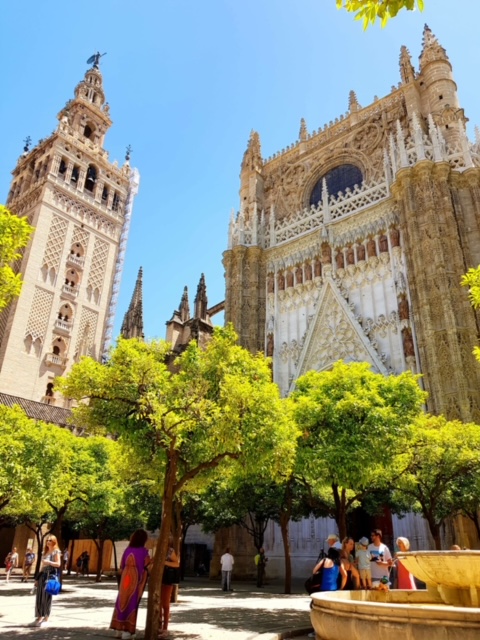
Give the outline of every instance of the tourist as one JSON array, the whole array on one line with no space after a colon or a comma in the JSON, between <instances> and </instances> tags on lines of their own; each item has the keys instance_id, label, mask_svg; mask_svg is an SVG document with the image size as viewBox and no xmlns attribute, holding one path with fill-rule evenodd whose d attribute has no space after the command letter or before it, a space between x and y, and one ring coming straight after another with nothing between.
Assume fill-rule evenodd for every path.
<instances>
[{"instance_id":1,"label":"tourist","mask_svg":"<svg viewBox=\"0 0 480 640\"><path fill-rule=\"evenodd\" d=\"M372 589L371 562L371 555L367 548L369 544L368 538L364 536L359 540L359 544L356 555L356 559L360 578L361 588L366 589Z\"/></svg>"},{"instance_id":2,"label":"tourist","mask_svg":"<svg viewBox=\"0 0 480 640\"><path fill-rule=\"evenodd\" d=\"M340 552L342 548L342 544L340 543L338 535L332 533L330 534L329 534L326 540L327 544L328 543L329 547L332 547L336 549Z\"/></svg>"},{"instance_id":3,"label":"tourist","mask_svg":"<svg viewBox=\"0 0 480 640\"><path fill-rule=\"evenodd\" d=\"M161 591L161 607L160 626L163 626L158 637L166 637L168 634L168 625L170 617L170 605L172 593L174 585L179 584L180 574L179 567L180 565L179 560L173 547L173 539L169 538L169 545L163 573Z\"/></svg>"},{"instance_id":4,"label":"tourist","mask_svg":"<svg viewBox=\"0 0 480 640\"><path fill-rule=\"evenodd\" d=\"M132 534L128 545L123 554L120 567L121 571L119 590L110 627L116 631L116 637L120 637L124 640L131 638L135 633L138 608L144 589L147 578L147 568L150 562L149 552L145 547L148 537L146 530L140 529Z\"/></svg>"},{"instance_id":5,"label":"tourist","mask_svg":"<svg viewBox=\"0 0 480 640\"><path fill-rule=\"evenodd\" d=\"M231 579L233 568L234 562L234 558L230 552L229 546L227 547L225 553L221 556L220 560L222 573L222 587L223 591L232 591L231 586Z\"/></svg>"},{"instance_id":6,"label":"tourist","mask_svg":"<svg viewBox=\"0 0 480 640\"><path fill-rule=\"evenodd\" d=\"M459 545L455 544L453 544L452 546L451 544L450 550L459 551L461 550L461 547Z\"/></svg>"},{"instance_id":7,"label":"tourist","mask_svg":"<svg viewBox=\"0 0 480 640\"><path fill-rule=\"evenodd\" d=\"M68 569L69 555L68 547L66 548L65 548L62 556L63 562L63 570L65 571Z\"/></svg>"},{"instance_id":8,"label":"tourist","mask_svg":"<svg viewBox=\"0 0 480 640\"><path fill-rule=\"evenodd\" d=\"M413 576L406 568L402 563L400 559L396 558L397 576L397 589L403 589L414 590L417 588ZM404 537L397 537L396 544L400 552L408 552L410 549L410 543L408 539Z\"/></svg>"},{"instance_id":9,"label":"tourist","mask_svg":"<svg viewBox=\"0 0 480 640\"><path fill-rule=\"evenodd\" d=\"M259 589L264 586L265 573L266 563L268 562L268 558L266 558L264 549L265 548L261 547L258 554L255 557L255 564L257 568L257 579L256 585Z\"/></svg>"},{"instance_id":10,"label":"tourist","mask_svg":"<svg viewBox=\"0 0 480 640\"><path fill-rule=\"evenodd\" d=\"M342 548L340 552L340 558L347 574L347 581L345 587L346 590L359 589L359 574L355 564L355 560L353 555L355 544L354 538L349 537L345 537L342 543Z\"/></svg>"},{"instance_id":11,"label":"tourist","mask_svg":"<svg viewBox=\"0 0 480 640\"><path fill-rule=\"evenodd\" d=\"M83 553L77 557L75 564L76 568L76 575L77 577L80 573L82 569L82 565Z\"/></svg>"},{"instance_id":12,"label":"tourist","mask_svg":"<svg viewBox=\"0 0 480 640\"><path fill-rule=\"evenodd\" d=\"M343 565L340 560L340 551L332 546L328 550L326 558L324 558L313 568L313 574L315 574L322 569L321 591L336 591L338 588L343 589L347 581L347 573ZM341 580L338 579L340 575Z\"/></svg>"},{"instance_id":13,"label":"tourist","mask_svg":"<svg viewBox=\"0 0 480 640\"><path fill-rule=\"evenodd\" d=\"M52 595L46 592L46 587L48 579L53 575L58 575L58 570L61 566L61 553L58 544L57 539L54 535L48 534L45 543L45 548L41 558L41 562L39 572L35 577L36 596L35 607L35 614L36 618L33 625L42 627L47 626L51 611L52 601Z\"/></svg>"},{"instance_id":14,"label":"tourist","mask_svg":"<svg viewBox=\"0 0 480 640\"><path fill-rule=\"evenodd\" d=\"M31 547L28 547L25 554L23 563L22 572L23 576L22 578L22 582L27 582L32 570L33 564L36 558L36 554L33 551Z\"/></svg>"},{"instance_id":15,"label":"tourist","mask_svg":"<svg viewBox=\"0 0 480 640\"><path fill-rule=\"evenodd\" d=\"M82 560L81 567L82 575L89 577L89 568L90 556L88 552L89 551L84 551L82 555Z\"/></svg>"},{"instance_id":16,"label":"tourist","mask_svg":"<svg viewBox=\"0 0 480 640\"><path fill-rule=\"evenodd\" d=\"M5 559L6 573L6 582L8 583L10 579L11 574L14 568L18 567L18 561L19 557L18 555L17 548L13 547L11 552L8 553Z\"/></svg>"},{"instance_id":17,"label":"tourist","mask_svg":"<svg viewBox=\"0 0 480 640\"><path fill-rule=\"evenodd\" d=\"M374 587L378 586L383 577L389 579L390 568L392 565L392 556L390 551L386 545L382 541L382 531L379 529L374 529L371 534L371 543L368 547L371 557L371 569L372 583Z\"/></svg>"}]
</instances>

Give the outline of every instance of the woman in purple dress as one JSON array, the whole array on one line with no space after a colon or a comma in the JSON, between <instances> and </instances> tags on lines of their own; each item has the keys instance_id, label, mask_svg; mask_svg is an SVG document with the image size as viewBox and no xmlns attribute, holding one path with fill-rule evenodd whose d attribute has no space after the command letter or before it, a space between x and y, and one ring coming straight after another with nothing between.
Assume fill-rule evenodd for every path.
<instances>
[{"instance_id":1,"label":"woman in purple dress","mask_svg":"<svg viewBox=\"0 0 480 640\"><path fill-rule=\"evenodd\" d=\"M148 537L147 532L141 529L132 534L129 544L122 557L121 564L121 574L118 595L110 627L116 631L116 637L120 637L124 640L131 638L135 633L138 607L143 593L147 577L147 567L150 562L149 552L145 547Z\"/></svg>"}]
</instances>

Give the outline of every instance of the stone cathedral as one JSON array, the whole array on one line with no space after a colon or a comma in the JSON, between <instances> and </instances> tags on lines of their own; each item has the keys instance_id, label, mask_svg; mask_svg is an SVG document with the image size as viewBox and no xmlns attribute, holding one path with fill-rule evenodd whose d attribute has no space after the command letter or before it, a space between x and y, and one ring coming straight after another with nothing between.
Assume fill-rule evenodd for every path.
<instances>
[{"instance_id":1,"label":"stone cathedral","mask_svg":"<svg viewBox=\"0 0 480 640\"><path fill-rule=\"evenodd\" d=\"M30 151L28 143L14 170L7 206L15 214L26 217L35 230L18 268L24 280L20 297L0 314L0 392L7 395L1 401L9 404L8 395L64 407L64 398L55 397L54 381L57 376L65 374L83 354L100 360L107 349L113 325L113 319L134 198L139 184L138 172L130 167L128 149L125 164L121 167L110 161L104 146L105 136L112 123L98 62L101 56L97 55L88 60L94 64L75 88L74 98L59 112L57 129ZM31 405L27 409L28 414L49 419L46 415L37 416ZM58 416L52 420L62 423Z\"/></svg>"},{"instance_id":2,"label":"stone cathedral","mask_svg":"<svg viewBox=\"0 0 480 640\"><path fill-rule=\"evenodd\" d=\"M425 25L418 71L414 67L408 50L402 46L400 57L400 83L386 96L363 108L352 90L347 113L312 133L302 119L298 140L267 159L262 158L259 133L252 132L241 166L240 209L230 220L228 250L223 254L226 277L225 316L235 325L242 345L254 351L261 350L273 357L273 376L285 395L292 391L296 378L311 369L326 370L338 359L369 362L376 372L397 374L407 369L423 374L423 383L429 394L427 411L466 421L480 422L480 367L471 353L479 335L479 319L469 304L467 291L460 286L461 274L480 263L480 136L473 145L466 136L466 117L460 104L449 58L432 31Z\"/></svg>"}]
</instances>

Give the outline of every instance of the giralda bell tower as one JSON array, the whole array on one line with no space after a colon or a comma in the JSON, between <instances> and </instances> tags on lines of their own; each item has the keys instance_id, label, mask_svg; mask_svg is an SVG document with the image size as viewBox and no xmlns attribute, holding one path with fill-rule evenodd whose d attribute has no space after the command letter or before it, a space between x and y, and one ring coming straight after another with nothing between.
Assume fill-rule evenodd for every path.
<instances>
[{"instance_id":1,"label":"giralda bell tower","mask_svg":"<svg viewBox=\"0 0 480 640\"><path fill-rule=\"evenodd\" d=\"M0 314L0 392L24 398L64 406L64 401L54 389L55 378L66 373L80 357L87 354L100 360L108 348L134 196L138 192L139 174L129 163L129 150L123 166L110 162L104 146L105 136L112 123L97 54L88 61L94 63L74 90L74 96L58 114L58 128L30 151L28 143L14 170L7 206L14 214L26 217L35 230L18 266L24 280L20 297Z\"/></svg>"}]
</instances>

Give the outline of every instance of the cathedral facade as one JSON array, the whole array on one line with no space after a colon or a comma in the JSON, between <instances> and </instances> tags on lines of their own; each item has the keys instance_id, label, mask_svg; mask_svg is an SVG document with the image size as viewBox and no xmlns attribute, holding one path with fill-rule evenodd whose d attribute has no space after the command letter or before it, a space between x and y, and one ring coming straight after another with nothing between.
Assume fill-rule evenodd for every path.
<instances>
[{"instance_id":1,"label":"cathedral facade","mask_svg":"<svg viewBox=\"0 0 480 640\"><path fill-rule=\"evenodd\" d=\"M464 421L480 422L480 367L471 353L479 336L479 320L459 282L463 273L480 263L480 139L471 144L464 129L467 121L458 99L452 68L445 51L426 25L418 71L413 67L408 49L402 47L400 57L400 81L388 95L363 108L351 91L348 112L316 131L310 132L302 119L298 140L267 159L262 158L259 133L252 132L241 166L240 211L230 219L228 250L223 254L226 277L225 317L235 325L242 345L253 351L263 351L273 358L273 376L285 396L293 389L296 379L308 370L327 370L336 360L369 362L374 371L387 375L408 370L421 374L428 394L428 411Z\"/></svg>"},{"instance_id":2,"label":"cathedral facade","mask_svg":"<svg viewBox=\"0 0 480 640\"><path fill-rule=\"evenodd\" d=\"M88 60L94 64L76 87L74 96L58 114L59 124L55 131L31 150L28 143L14 170L7 206L14 214L26 217L35 230L17 268L23 278L22 294L0 316L0 392L39 402L61 405L66 401L55 395L54 382L57 376L66 374L81 356L88 355L100 360L106 352L113 327L113 317L134 197L138 189L139 173L130 167L128 150L124 166L110 162L104 146L105 136L112 123L104 92L102 75L98 67L99 55Z\"/></svg>"}]
</instances>

